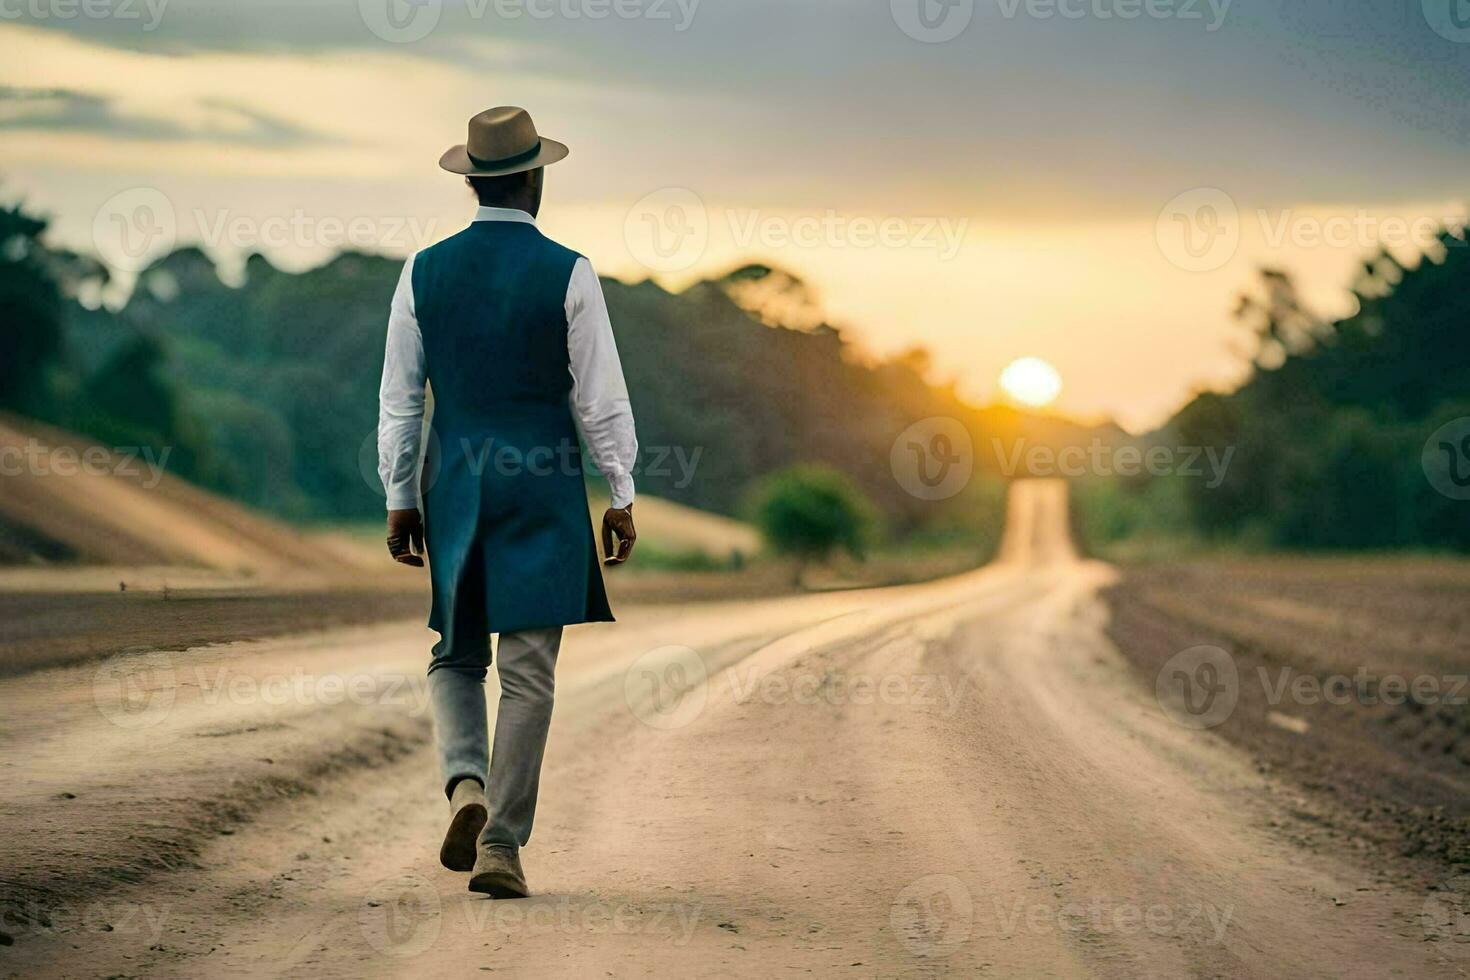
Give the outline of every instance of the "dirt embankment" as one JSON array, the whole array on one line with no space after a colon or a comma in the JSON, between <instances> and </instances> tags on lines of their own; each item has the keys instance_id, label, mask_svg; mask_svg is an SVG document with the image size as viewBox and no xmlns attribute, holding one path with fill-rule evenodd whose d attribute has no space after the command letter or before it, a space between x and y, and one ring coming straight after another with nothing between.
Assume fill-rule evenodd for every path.
<instances>
[{"instance_id":1,"label":"dirt embankment","mask_svg":"<svg viewBox=\"0 0 1470 980\"><path fill-rule=\"evenodd\" d=\"M166 456L147 447L102 447L89 439L0 412L0 455L4 456L3 492L0 496L0 564L69 563L211 569L237 576L315 587L351 583L373 587L375 572L339 547L325 546L285 525L169 475L163 468Z\"/></svg>"},{"instance_id":2,"label":"dirt embankment","mask_svg":"<svg viewBox=\"0 0 1470 980\"><path fill-rule=\"evenodd\" d=\"M1288 776L1307 792L1311 843L1380 857L1407 856L1429 877L1470 866L1470 562L1389 558L1374 560L1300 559L1207 562L1133 569L1106 594L1112 610L1111 637L1152 690L1181 676L1195 681L1196 708L1202 708L1211 686L1219 696L1209 711L1184 722L1213 729L1251 752L1259 768ZM1200 645L1224 650L1229 661L1212 654L1183 654Z\"/></svg>"},{"instance_id":3,"label":"dirt embankment","mask_svg":"<svg viewBox=\"0 0 1470 980\"><path fill-rule=\"evenodd\" d=\"M148 650L181 651L197 647L332 628L423 617L428 597L413 593L383 593L355 591L290 594L198 590L194 591L83 593L0 593L0 676L123 653Z\"/></svg>"}]
</instances>

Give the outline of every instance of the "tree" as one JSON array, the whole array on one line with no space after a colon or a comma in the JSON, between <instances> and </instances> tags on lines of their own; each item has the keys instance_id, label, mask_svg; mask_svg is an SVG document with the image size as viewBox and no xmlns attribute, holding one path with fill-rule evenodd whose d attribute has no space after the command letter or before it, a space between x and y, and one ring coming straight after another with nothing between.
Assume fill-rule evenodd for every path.
<instances>
[{"instance_id":1,"label":"tree","mask_svg":"<svg viewBox=\"0 0 1470 980\"><path fill-rule=\"evenodd\" d=\"M0 207L0 320L5 324L7 356L0 358L0 406L39 415L51 410L51 374L59 365L63 348L63 297L60 284L54 279L43 258L44 248L39 241L47 226L46 221L27 214L18 207Z\"/></svg>"},{"instance_id":2,"label":"tree","mask_svg":"<svg viewBox=\"0 0 1470 980\"><path fill-rule=\"evenodd\" d=\"M755 520L769 548L776 553L794 557L797 561L797 580L807 563L826 560L840 548L860 560L874 523L872 505L844 475L826 466L796 465L769 475L757 488L753 510Z\"/></svg>"},{"instance_id":3,"label":"tree","mask_svg":"<svg viewBox=\"0 0 1470 980\"><path fill-rule=\"evenodd\" d=\"M168 450L168 470L196 482L208 478L208 437L185 406L186 397L168 375L169 353L161 341L139 333L86 380L85 392L73 417L76 428L95 438L111 445L148 447L156 451Z\"/></svg>"},{"instance_id":4,"label":"tree","mask_svg":"<svg viewBox=\"0 0 1470 980\"><path fill-rule=\"evenodd\" d=\"M1216 486L1193 480L1187 492L1195 527L1209 535L1241 535L1286 548L1369 548L1422 547L1466 549L1470 544L1470 522L1464 521L1464 504L1437 491L1426 478L1422 456L1425 440L1440 427L1466 415L1465 393L1470 387L1470 253L1462 234L1446 232L1418 261L1406 264L1383 252L1366 259L1352 284L1357 310L1345 318L1327 322L1305 310L1286 274L1267 269L1255 294L1242 300L1236 314L1254 339L1252 377L1233 394L1203 394L1179 412L1169 427L1184 445L1236 449L1226 481Z\"/></svg>"}]
</instances>

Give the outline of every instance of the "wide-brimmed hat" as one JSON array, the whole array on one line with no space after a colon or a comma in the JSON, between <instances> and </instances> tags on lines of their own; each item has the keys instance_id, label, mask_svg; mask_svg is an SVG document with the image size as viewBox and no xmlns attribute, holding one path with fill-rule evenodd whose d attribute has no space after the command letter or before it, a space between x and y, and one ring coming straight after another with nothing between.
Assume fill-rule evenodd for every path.
<instances>
[{"instance_id":1,"label":"wide-brimmed hat","mask_svg":"<svg viewBox=\"0 0 1470 980\"><path fill-rule=\"evenodd\" d=\"M469 120L467 143L450 147L440 158L440 166L449 172L469 176L502 176L539 168L563 160L569 153L569 148L560 142L539 136L529 113L520 107L502 106L480 112Z\"/></svg>"}]
</instances>

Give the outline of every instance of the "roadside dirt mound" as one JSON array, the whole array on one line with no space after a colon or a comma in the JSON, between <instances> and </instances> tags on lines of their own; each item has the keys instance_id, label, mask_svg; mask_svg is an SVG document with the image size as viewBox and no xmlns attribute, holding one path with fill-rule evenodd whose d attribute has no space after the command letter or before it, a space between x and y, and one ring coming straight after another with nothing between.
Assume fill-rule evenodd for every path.
<instances>
[{"instance_id":1,"label":"roadside dirt mound","mask_svg":"<svg viewBox=\"0 0 1470 980\"><path fill-rule=\"evenodd\" d=\"M1112 610L1110 634L1151 691L1181 652L1205 646L1219 651L1216 669L1225 671L1218 689L1230 707L1206 726L1250 752L1261 771L1287 774L1315 800L1310 826L1301 832L1319 845L1424 859L1429 877L1462 870L1470 859L1470 659L1465 642L1470 633L1470 563L1447 559L1385 557L1377 558L1265 558L1164 565L1132 569L1106 595Z\"/></svg>"},{"instance_id":2,"label":"roadside dirt mound","mask_svg":"<svg viewBox=\"0 0 1470 980\"><path fill-rule=\"evenodd\" d=\"M0 418L0 564L77 563L128 566L176 566L204 568L254 578L358 579L364 570L336 549L325 548L285 526L161 472L152 457L107 449L76 435L5 413Z\"/></svg>"}]
</instances>

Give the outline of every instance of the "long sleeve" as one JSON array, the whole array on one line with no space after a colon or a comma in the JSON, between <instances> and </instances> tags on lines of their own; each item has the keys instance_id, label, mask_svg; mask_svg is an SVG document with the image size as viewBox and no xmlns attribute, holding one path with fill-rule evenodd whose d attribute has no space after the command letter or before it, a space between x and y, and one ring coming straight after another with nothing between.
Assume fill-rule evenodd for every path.
<instances>
[{"instance_id":1,"label":"long sleeve","mask_svg":"<svg viewBox=\"0 0 1470 980\"><path fill-rule=\"evenodd\" d=\"M412 281L414 259L411 255L404 267L390 308L383 373L381 381L378 438L379 475L386 493L386 503L389 510L418 508L418 476L425 398L425 365L421 333L416 317Z\"/></svg>"},{"instance_id":2,"label":"long sleeve","mask_svg":"<svg viewBox=\"0 0 1470 980\"><path fill-rule=\"evenodd\" d=\"M595 463L610 485L613 507L623 508L633 503L635 490L632 474L638 451L633 415L610 320L600 283L588 259L579 258L574 267L566 298L570 368L573 379L572 400L575 417Z\"/></svg>"}]
</instances>

